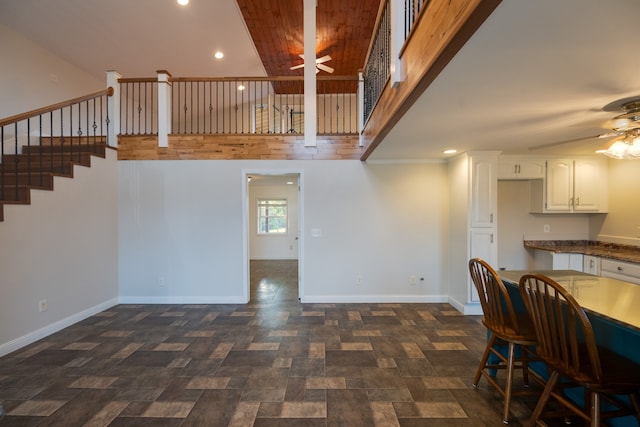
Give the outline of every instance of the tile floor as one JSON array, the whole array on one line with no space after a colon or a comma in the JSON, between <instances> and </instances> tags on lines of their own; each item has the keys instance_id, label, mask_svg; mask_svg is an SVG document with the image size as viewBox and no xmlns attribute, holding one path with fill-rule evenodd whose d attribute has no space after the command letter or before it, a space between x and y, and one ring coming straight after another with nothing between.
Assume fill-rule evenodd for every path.
<instances>
[{"instance_id":1,"label":"tile floor","mask_svg":"<svg viewBox=\"0 0 640 427\"><path fill-rule=\"evenodd\" d=\"M6 412L0 427L17 426L335 426L501 426L501 397L482 380L477 390L470 385L484 345L485 331L476 316L462 316L448 304L300 304L297 299L296 265L286 261L254 261L251 268L252 301L245 305L118 305L0 359L0 401ZM532 402L515 401L511 427L527 423Z\"/></svg>"}]
</instances>

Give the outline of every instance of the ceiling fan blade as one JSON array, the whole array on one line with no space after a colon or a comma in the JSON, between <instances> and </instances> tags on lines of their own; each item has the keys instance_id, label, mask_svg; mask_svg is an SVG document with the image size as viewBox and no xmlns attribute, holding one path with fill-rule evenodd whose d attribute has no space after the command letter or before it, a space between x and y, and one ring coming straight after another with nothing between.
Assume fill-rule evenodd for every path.
<instances>
[{"instance_id":1,"label":"ceiling fan blade","mask_svg":"<svg viewBox=\"0 0 640 427\"><path fill-rule=\"evenodd\" d=\"M319 63L317 64L316 65L317 69L323 70L324 71L328 73L332 73L334 72L334 68L328 66L320 63Z\"/></svg>"},{"instance_id":2,"label":"ceiling fan blade","mask_svg":"<svg viewBox=\"0 0 640 427\"><path fill-rule=\"evenodd\" d=\"M304 67L304 62L303 64L295 65L297 66L290 67L290 71L291 70L299 69Z\"/></svg>"},{"instance_id":3,"label":"ceiling fan blade","mask_svg":"<svg viewBox=\"0 0 640 427\"><path fill-rule=\"evenodd\" d=\"M591 136L577 138L549 143L533 146L528 148L529 151L533 151L540 150L566 144L569 144L596 138L601 138L601 135L593 135ZM605 138L612 136L617 136L615 135L605 136Z\"/></svg>"},{"instance_id":4,"label":"ceiling fan blade","mask_svg":"<svg viewBox=\"0 0 640 427\"><path fill-rule=\"evenodd\" d=\"M329 61L332 59L329 55L326 55L322 57L316 59L316 63L319 64Z\"/></svg>"}]
</instances>

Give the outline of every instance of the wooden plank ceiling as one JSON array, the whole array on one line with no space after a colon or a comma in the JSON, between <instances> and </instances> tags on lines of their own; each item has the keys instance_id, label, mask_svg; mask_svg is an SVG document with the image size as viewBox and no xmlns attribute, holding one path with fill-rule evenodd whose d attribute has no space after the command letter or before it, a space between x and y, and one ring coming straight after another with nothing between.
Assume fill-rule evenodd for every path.
<instances>
[{"instance_id":1,"label":"wooden plank ceiling","mask_svg":"<svg viewBox=\"0 0 640 427\"><path fill-rule=\"evenodd\" d=\"M355 76L363 67L381 0L317 0L316 21L316 53L318 58L329 54L332 59L325 64L335 69L333 76ZM298 55L304 53L303 20L303 0L236 0L268 76L302 76L304 72L302 68L290 71L290 67L301 64L302 60ZM330 75L323 70L317 76Z\"/></svg>"}]
</instances>

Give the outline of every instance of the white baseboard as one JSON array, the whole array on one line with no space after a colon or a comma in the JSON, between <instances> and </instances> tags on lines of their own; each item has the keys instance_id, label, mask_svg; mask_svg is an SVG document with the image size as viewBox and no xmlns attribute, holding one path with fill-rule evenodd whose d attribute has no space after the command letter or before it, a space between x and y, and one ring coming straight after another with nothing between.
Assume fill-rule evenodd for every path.
<instances>
[{"instance_id":1,"label":"white baseboard","mask_svg":"<svg viewBox=\"0 0 640 427\"><path fill-rule=\"evenodd\" d=\"M120 297L117 301L121 304L245 304L249 301L240 296L236 297L203 297L181 296L164 296L160 297L142 296L130 296L128 297Z\"/></svg>"},{"instance_id":2,"label":"white baseboard","mask_svg":"<svg viewBox=\"0 0 640 427\"><path fill-rule=\"evenodd\" d=\"M483 315L482 308L479 302L477 303L463 303L453 298L449 297L447 302L453 306L458 311L465 315Z\"/></svg>"},{"instance_id":3,"label":"white baseboard","mask_svg":"<svg viewBox=\"0 0 640 427\"><path fill-rule=\"evenodd\" d=\"M326 295L316 296L313 295L309 296L301 296L301 303L333 303L337 304L344 303L442 303L446 303L448 297L445 295Z\"/></svg>"},{"instance_id":4,"label":"white baseboard","mask_svg":"<svg viewBox=\"0 0 640 427\"><path fill-rule=\"evenodd\" d=\"M6 355L26 346L85 319L114 306L118 304L117 299L112 299L72 315L32 332L10 341L6 343L0 344L0 357Z\"/></svg>"}]
</instances>

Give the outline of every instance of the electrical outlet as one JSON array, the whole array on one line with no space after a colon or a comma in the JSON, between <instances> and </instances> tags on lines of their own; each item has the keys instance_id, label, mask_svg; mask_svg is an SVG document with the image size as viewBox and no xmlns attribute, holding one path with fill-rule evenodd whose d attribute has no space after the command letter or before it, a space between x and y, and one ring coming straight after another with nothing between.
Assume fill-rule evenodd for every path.
<instances>
[{"instance_id":1,"label":"electrical outlet","mask_svg":"<svg viewBox=\"0 0 640 427\"><path fill-rule=\"evenodd\" d=\"M38 301L38 306L39 312L43 312L47 310L47 300L45 299Z\"/></svg>"},{"instance_id":2,"label":"electrical outlet","mask_svg":"<svg viewBox=\"0 0 640 427\"><path fill-rule=\"evenodd\" d=\"M545 233L549 233L550 231L550 225L548 224L544 224L543 229L543 230Z\"/></svg>"},{"instance_id":3,"label":"electrical outlet","mask_svg":"<svg viewBox=\"0 0 640 427\"><path fill-rule=\"evenodd\" d=\"M158 284L160 287L164 287L165 285L165 278L163 277L159 277L158 280Z\"/></svg>"},{"instance_id":4,"label":"electrical outlet","mask_svg":"<svg viewBox=\"0 0 640 427\"><path fill-rule=\"evenodd\" d=\"M638 226L636 232L636 237L640 238L640 226Z\"/></svg>"},{"instance_id":5,"label":"electrical outlet","mask_svg":"<svg viewBox=\"0 0 640 427\"><path fill-rule=\"evenodd\" d=\"M356 278L356 284L358 285L362 285L363 281L363 277L361 275L357 275Z\"/></svg>"},{"instance_id":6,"label":"electrical outlet","mask_svg":"<svg viewBox=\"0 0 640 427\"><path fill-rule=\"evenodd\" d=\"M409 284L413 286L417 285L417 277L412 275L413 276L410 276L409 280Z\"/></svg>"}]
</instances>

